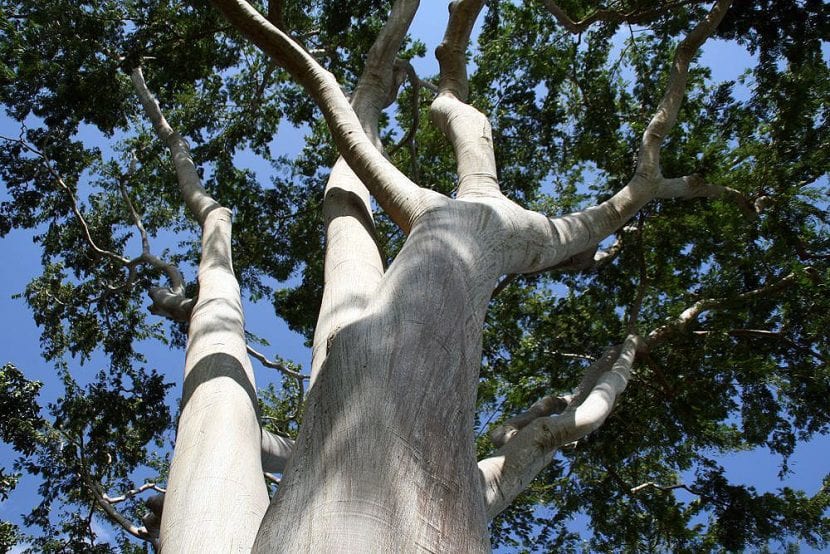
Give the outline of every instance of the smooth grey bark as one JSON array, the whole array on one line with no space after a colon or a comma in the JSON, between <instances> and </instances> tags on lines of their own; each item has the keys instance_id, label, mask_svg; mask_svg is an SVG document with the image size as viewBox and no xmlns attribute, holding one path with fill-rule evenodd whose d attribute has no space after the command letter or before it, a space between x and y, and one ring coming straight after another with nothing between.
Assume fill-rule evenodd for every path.
<instances>
[{"instance_id":1,"label":"smooth grey bark","mask_svg":"<svg viewBox=\"0 0 830 554\"><path fill-rule=\"evenodd\" d=\"M247 355L239 287L232 270L231 253L231 212L225 208L216 208L207 215L203 229L202 260L199 269L199 297L190 319L180 416L161 525L160 544L162 552L196 552L209 546L215 552L248 552L268 503L260 456L260 434L253 371Z\"/></svg>"},{"instance_id":2,"label":"smooth grey bark","mask_svg":"<svg viewBox=\"0 0 830 554\"><path fill-rule=\"evenodd\" d=\"M176 440L160 526L159 547L162 552L195 552L206 548L218 552L249 552L268 502L267 491L262 478L261 435L253 371L247 352L240 289L233 271L231 248L231 212L217 203L203 188L185 140L171 128L146 85L141 70L136 68L131 77L144 109L160 138L165 141L172 156L182 197L202 229L201 261L198 270L199 296L189 315L188 342L185 361L183 389ZM272 445L269 462L277 458L278 444Z\"/></svg>"},{"instance_id":3,"label":"smooth grey bark","mask_svg":"<svg viewBox=\"0 0 830 554\"><path fill-rule=\"evenodd\" d=\"M369 192L342 157L334 165L326 186L323 209L326 226L326 245L324 265L324 291L313 340L311 378L312 387L326 356L327 345L331 334L358 316L368 303L385 270L385 262L376 241ZM396 77L395 59L403 39L419 6L418 0L399 0L393 6L389 17L367 55L366 64L356 86L351 103L365 133L377 149L382 149L378 131L378 123L381 112L395 99L400 82Z\"/></svg>"}]
</instances>

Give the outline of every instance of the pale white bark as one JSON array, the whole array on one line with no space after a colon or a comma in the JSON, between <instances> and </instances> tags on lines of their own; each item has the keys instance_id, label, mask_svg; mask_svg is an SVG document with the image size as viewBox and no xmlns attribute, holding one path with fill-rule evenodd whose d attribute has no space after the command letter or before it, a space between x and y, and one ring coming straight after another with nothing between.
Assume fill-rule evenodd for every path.
<instances>
[{"instance_id":1,"label":"pale white bark","mask_svg":"<svg viewBox=\"0 0 830 554\"><path fill-rule=\"evenodd\" d=\"M282 473L289 459L295 442L289 438L273 434L263 429L261 433L261 454L262 468L263 472L272 473Z\"/></svg>"},{"instance_id":2,"label":"pale white bark","mask_svg":"<svg viewBox=\"0 0 830 554\"><path fill-rule=\"evenodd\" d=\"M216 208L207 214L203 227L202 258L199 269L199 295L190 320L181 410L161 525L160 542L162 552L249 552L269 499L262 476L260 445L261 439L253 371L247 354L239 286L233 273L231 255L231 212L224 208Z\"/></svg>"},{"instance_id":3,"label":"pale white bark","mask_svg":"<svg viewBox=\"0 0 830 554\"><path fill-rule=\"evenodd\" d=\"M609 370L620 355L621 346L617 345L609 348L586 369L578 386L571 393L561 396L546 396L534 403L527 412L509 419L489 432L491 439L497 447L501 447L514 437L523 428L537 418L563 412L571 405L578 405L583 402L597 381L600 375Z\"/></svg>"},{"instance_id":4,"label":"pale white bark","mask_svg":"<svg viewBox=\"0 0 830 554\"><path fill-rule=\"evenodd\" d=\"M146 85L141 68L135 68L131 74L132 83L139 96L141 103L157 134L165 143L170 151L177 174L179 185L184 202L199 224L203 227L207 213L220 206L203 188L187 142L170 126L160 109L159 104Z\"/></svg>"},{"instance_id":5,"label":"pale white bark","mask_svg":"<svg viewBox=\"0 0 830 554\"><path fill-rule=\"evenodd\" d=\"M302 85L320 108L327 122L340 153L392 220L407 232L421 213L428 209L428 199L433 197L410 180L383 156L363 130L363 126L333 75L320 66L316 60L289 37L273 25L245 0L213 0L213 3L238 30L288 71L295 80Z\"/></svg>"},{"instance_id":6,"label":"pale white bark","mask_svg":"<svg viewBox=\"0 0 830 554\"><path fill-rule=\"evenodd\" d=\"M203 188L185 140L170 127L145 83L141 69L132 72L132 80L141 102L159 137L166 142L172 156L182 197L202 229L201 261L198 272L199 290L198 299L190 314L180 418L160 527L159 545L162 551L172 553L208 550L219 552L249 552L268 502L268 495L262 478L261 439L255 382L246 344L240 290L233 271L231 248L231 212L217 203Z\"/></svg>"},{"instance_id":7,"label":"pale white bark","mask_svg":"<svg viewBox=\"0 0 830 554\"><path fill-rule=\"evenodd\" d=\"M694 55L706 38L712 33L727 11L732 0L718 0L705 19L696 26L677 47L667 86L661 101L642 138L635 174L626 186L605 202L580 212L547 220L531 214L528 218L527 249L539 250L536 255L517 259L516 273L526 273L554 267L563 260L595 247L603 239L621 227L640 209L654 198L691 197L714 192L712 187L702 186L698 178L666 179L661 173L659 159L662 141L675 123L685 92L689 66Z\"/></svg>"},{"instance_id":8,"label":"pale white bark","mask_svg":"<svg viewBox=\"0 0 830 554\"><path fill-rule=\"evenodd\" d=\"M485 176L471 188L462 177L458 202L421 190L384 159L333 78L315 60L242 0L213 0L233 25L282 65L307 89L324 113L341 154L379 204L410 237L386 274L376 273L377 287L364 306L318 336L318 357L325 336L325 355L308 397L305 419L280 487L256 540L254 551L394 551L413 550L472 552L488 550L484 496L477 479L473 443L473 416L484 314L496 280L505 273L539 271L593 247L661 192L664 181L653 151L654 137L670 128L677 113L695 40L710 33L728 2L719 2L709 19L694 30L679 48L668 91L644 138L639 168L630 184L607 202L586 211L553 220L527 212L498 194L490 134L483 116L465 104L467 84L464 54L474 20L484 0L454 1L445 39L437 53L441 67L440 98L434 112L456 150L460 176ZM525 487L553 446L572 441L602 424L624 386L634 357L636 337L628 337L613 368L600 374L583 399L560 416L536 418L505 445L510 462L484 469L497 480L485 481L491 498L488 508L507 501ZM359 194L355 222L365 226L366 202ZM348 260L334 259L334 266L348 267ZM353 298L343 294L343 305L352 305Z\"/></svg>"},{"instance_id":9,"label":"pale white bark","mask_svg":"<svg viewBox=\"0 0 830 554\"><path fill-rule=\"evenodd\" d=\"M600 374L581 402L572 402L566 411L561 414L549 417L537 417L526 425L492 456L481 461L478 465L483 485L488 517L492 519L509 505L517 495L523 491L541 470L550 463L554 450L564 445L575 441L599 428L611 412L619 396L627 385L640 338L632 335L624 342L616 359L610 369Z\"/></svg>"},{"instance_id":10,"label":"pale white bark","mask_svg":"<svg viewBox=\"0 0 830 554\"><path fill-rule=\"evenodd\" d=\"M797 276L791 273L776 281L759 288L739 294L734 299L710 298L697 301L678 316L653 330L645 337L630 336L622 346L612 347L587 369L579 386L570 395L562 397L545 397L535 404L528 412L510 419L490 432L496 445L505 445L491 457L479 462L484 485L489 517L493 517L506 508L509 504L551 460L555 449L572 440L566 440L574 435L567 434L564 442L550 439L552 432L561 432L561 421L553 426L547 421L564 417L571 411L584 404L596 388L593 381L600 385L603 381L602 372L613 363L612 373L621 362L629 366L633 360L628 358L638 352L646 352L668 341L671 337L688 329L703 313L773 295L795 284ZM562 409L565 403L568 407L562 415L544 419L547 414ZM579 422L573 419L574 427ZM622 393L621 389L614 394Z\"/></svg>"},{"instance_id":11,"label":"pale white bark","mask_svg":"<svg viewBox=\"0 0 830 554\"><path fill-rule=\"evenodd\" d=\"M450 93L462 102L466 102L469 92L466 64L466 50L468 46L473 26L484 4L484 0L452 0L449 5L450 17L442 42L436 50L436 57L439 62L440 73L439 88L440 93Z\"/></svg>"},{"instance_id":12,"label":"pale white bark","mask_svg":"<svg viewBox=\"0 0 830 554\"><path fill-rule=\"evenodd\" d=\"M452 144L457 162L458 189L457 198L463 198L490 196L500 196L491 127L489 122L483 114L471 106L460 101L455 95L448 91L443 91L433 102L430 109L430 116L437 127L445 134Z\"/></svg>"},{"instance_id":13,"label":"pale white bark","mask_svg":"<svg viewBox=\"0 0 830 554\"><path fill-rule=\"evenodd\" d=\"M332 337L325 365L308 397L305 417L293 454L266 520L281 522L260 531L254 551L332 551L379 552L416 550L474 552L488 550L486 523L479 483L473 478L476 466L473 440L474 404L484 314L498 270L494 262L492 234L500 232L488 206L445 200L445 204L420 218L364 313ZM441 302L424 301L428 296Z\"/></svg>"},{"instance_id":14,"label":"pale white bark","mask_svg":"<svg viewBox=\"0 0 830 554\"><path fill-rule=\"evenodd\" d=\"M311 377L312 386L325 359L329 339L332 333L351 322L365 309L385 270L383 257L376 243L369 194L366 188L344 160L340 158L333 168L326 187L323 212L326 224L326 249L324 267L324 290L313 342ZM352 104L365 132L377 149L381 148L378 132L378 122L381 111L395 98L400 83L395 79L394 71L396 55L418 7L418 0L398 0L393 6L389 17L368 54L365 67L352 98Z\"/></svg>"}]
</instances>

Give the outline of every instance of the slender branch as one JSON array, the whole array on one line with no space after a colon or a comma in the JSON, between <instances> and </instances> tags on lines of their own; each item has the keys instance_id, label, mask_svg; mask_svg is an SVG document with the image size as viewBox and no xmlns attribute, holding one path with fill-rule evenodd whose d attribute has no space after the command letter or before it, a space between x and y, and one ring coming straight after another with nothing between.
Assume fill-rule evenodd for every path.
<instances>
[{"instance_id":1,"label":"slender branch","mask_svg":"<svg viewBox=\"0 0 830 554\"><path fill-rule=\"evenodd\" d=\"M84 450L84 446L82 440L71 441L79 447L79 476L92 494L95 501L99 506L109 517L113 521L119 525L127 532L137 538L151 543L156 550L158 547L158 541L148 533L146 529L135 525L119 512L111 503L107 501L100 485L94 482L87 466ZM66 434L62 433L65 437L69 438Z\"/></svg>"},{"instance_id":2,"label":"slender branch","mask_svg":"<svg viewBox=\"0 0 830 554\"><path fill-rule=\"evenodd\" d=\"M128 272L126 281L117 287L110 286L99 296L91 299L91 301L98 301L108 294L130 288L137 276L137 267L145 263L164 272L170 283L170 287L153 287L148 291L153 302L149 311L181 322L188 318L194 302L184 296L184 278L176 266L161 259L151 253L147 233L124 184L125 179L134 173L137 161L134 155L126 175L119 178L119 190L127 205L134 223L139 231L142 244L142 254L132 259L127 258L120 254L100 248L93 239L88 225L80 209L77 197L51 163L47 156L22 139L15 139L0 135L0 139L16 143L39 158L41 164L70 198L74 215L81 225L86 243L97 253L127 268Z\"/></svg>"},{"instance_id":3,"label":"slender branch","mask_svg":"<svg viewBox=\"0 0 830 554\"><path fill-rule=\"evenodd\" d=\"M161 493L165 493L166 489L160 487L154 482L148 482L135 489L132 489L121 495L115 497L111 497L103 493L102 494L103 500L112 505L123 502L140 494L148 490L152 490Z\"/></svg>"},{"instance_id":4,"label":"slender branch","mask_svg":"<svg viewBox=\"0 0 830 554\"><path fill-rule=\"evenodd\" d=\"M645 339L645 345L650 349L664 342L673 335L683 332L705 312L721 308L730 305L739 305L755 299L771 296L794 284L797 278L796 273L791 273L781 279L763 287L742 293L733 298L708 298L699 300L681 313L678 317L651 331Z\"/></svg>"},{"instance_id":5,"label":"slender branch","mask_svg":"<svg viewBox=\"0 0 830 554\"><path fill-rule=\"evenodd\" d=\"M178 178L178 182L183 199L188 208L196 219L200 226L203 226L208 213L220 206L202 187L198 172L190 154L189 146L183 137L171 127L162 113L158 102L147 87L141 68L137 67L131 72L131 80L146 114L152 123L157 134L166 144L171 153Z\"/></svg>"},{"instance_id":6,"label":"slender branch","mask_svg":"<svg viewBox=\"0 0 830 554\"><path fill-rule=\"evenodd\" d=\"M95 252L120 264L125 265L129 263L128 259L114 252L101 248L97 245L92 237L89 227L80 209L77 198L72 190L66 183L63 178L52 165L51 161L46 155L27 142L21 139L17 139L5 136L0 136L0 139L9 142L18 144L25 150L33 154L39 158L40 164L52 177L57 184L66 194L70 200L73 213L81 227L86 241Z\"/></svg>"},{"instance_id":7,"label":"slender branch","mask_svg":"<svg viewBox=\"0 0 830 554\"><path fill-rule=\"evenodd\" d=\"M643 234L642 232L644 220L643 213L638 220L637 249L637 254L639 269L639 280L634 300L630 308L627 329L628 333L633 334L637 334L637 323L639 317L649 284L647 267L643 245Z\"/></svg>"},{"instance_id":8,"label":"slender branch","mask_svg":"<svg viewBox=\"0 0 830 554\"><path fill-rule=\"evenodd\" d=\"M649 481L633 487L628 491L632 494L636 494L649 488L653 488L663 492L668 492L673 490L682 489L698 497L705 498L705 495L700 491L682 483L679 483L671 485L662 485L653 481Z\"/></svg>"},{"instance_id":9,"label":"slender branch","mask_svg":"<svg viewBox=\"0 0 830 554\"><path fill-rule=\"evenodd\" d=\"M129 210L134 223L140 234L142 246L142 254L128 263L131 269L140 263L146 263L164 272L169 280L171 292L176 295L184 295L185 288L184 277L176 265L164 261L152 254L149 240L147 232L130 196L125 185L125 178L119 179L119 190ZM134 174L137 160L133 152L132 160L127 175L128 178Z\"/></svg>"},{"instance_id":10,"label":"slender branch","mask_svg":"<svg viewBox=\"0 0 830 554\"><path fill-rule=\"evenodd\" d=\"M782 342L797 350L801 351L811 356L824 363L830 362L827 357L815 351L807 345L797 342L786 336L783 332L757 329L733 329L726 332L729 335L735 337L748 337L766 339L774 339ZM712 331L695 331L695 334L708 334Z\"/></svg>"},{"instance_id":11,"label":"slender branch","mask_svg":"<svg viewBox=\"0 0 830 554\"><path fill-rule=\"evenodd\" d=\"M602 8L597 9L578 21L574 21L554 0L543 0L544 5L563 27L573 34L579 34L586 30L589 26L599 21L634 24L643 23L654 19L677 7L700 3L700 0L685 0L673 2L663 2L658 7L652 8L634 9L628 12Z\"/></svg>"},{"instance_id":12,"label":"slender branch","mask_svg":"<svg viewBox=\"0 0 830 554\"><path fill-rule=\"evenodd\" d=\"M410 158L410 162L413 180L416 184L420 182L420 173L417 155L417 144L416 139L420 118L420 90L424 82L418 77L412 64L407 60L399 60L396 61L396 67L402 66L412 87L410 105L412 122L408 130L402 139L388 150L388 155L391 156L404 145L408 147Z\"/></svg>"},{"instance_id":13,"label":"slender branch","mask_svg":"<svg viewBox=\"0 0 830 554\"><path fill-rule=\"evenodd\" d=\"M681 41L676 50L666 89L655 114L649 123L643 135L636 173L650 179L660 175L659 161L660 145L676 121L680 106L683 100L687 83L689 66L693 57L703 43L719 24L731 4L731 0L718 0L707 16Z\"/></svg>"},{"instance_id":14,"label":"slender branch","mask_svg":"<svg viewBox=\"0 0 830 554\"><path fill-rule=\"evenodd\" d=\"M249 355L256 359L266 367L277 370L284 374L292 377L301 382L309 377L304 375L289 368L284 362L275 360L270 360L263 354L259 352L249 345L247 345L247 350Z\"/></svg>"}]
</instances>

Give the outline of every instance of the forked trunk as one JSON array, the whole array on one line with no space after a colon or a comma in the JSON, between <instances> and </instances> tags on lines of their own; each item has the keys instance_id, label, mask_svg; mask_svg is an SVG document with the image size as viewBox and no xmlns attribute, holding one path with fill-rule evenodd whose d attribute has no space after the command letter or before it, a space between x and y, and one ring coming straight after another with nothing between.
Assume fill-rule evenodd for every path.
<instances>
[{"instance_id":1,"label":"forked trunk","mask_svg":"<svg viewBox=\"0 0 830 554\"><path fill-rule=\"evenodd\" d=\"M491 258L472 229L459 230L466 206L458 205L461 210L449 209L426 214L418 221L400 254L385 275L376 294L361 317L331 335L326 360L308 398L305 420L277 497L266 514L255 545L254 552L398 552L419 549L435 552L475 552L490 551L485 512L474 447L474 412L484 314L496 276Z\"/></svg>"}]
</instances>

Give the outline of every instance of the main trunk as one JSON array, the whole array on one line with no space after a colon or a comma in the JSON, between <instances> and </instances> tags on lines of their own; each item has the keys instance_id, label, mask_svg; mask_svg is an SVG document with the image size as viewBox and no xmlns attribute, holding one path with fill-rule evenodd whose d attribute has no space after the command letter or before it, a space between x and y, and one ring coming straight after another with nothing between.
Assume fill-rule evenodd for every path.
<instances>
[{"instance_id":1,"label":"main trunk","mask_svg":"<svg viewBox=\"0 0 830 554\"><path fill-rule=\"evenodd\" d=\"M489 550L485 513L474 448L474 412L484 313L496 277L490 258L476 242L459 235L459 210L443 210L425 215L414 227L408 241L384 277L374 298L359 319L332 333L321 373L309 394L303 426L277 497L269 508L255 543L255 552L391 552L418 549L437 552L476 552Z\"/></svg>"}]
</instances>

